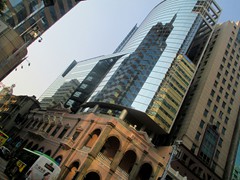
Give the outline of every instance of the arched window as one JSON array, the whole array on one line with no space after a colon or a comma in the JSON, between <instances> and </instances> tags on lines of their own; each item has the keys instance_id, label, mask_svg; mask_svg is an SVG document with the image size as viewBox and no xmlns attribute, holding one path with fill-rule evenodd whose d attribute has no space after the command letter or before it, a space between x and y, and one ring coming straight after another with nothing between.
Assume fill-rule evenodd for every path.
<instances>
[{"instance_id":1,"label":"arched window","mask_svg":"<svg viewBox=\"0 0 240 180\"><path fill-rule=\"evenodd\" d=\"M135 152L131 150L130 150L126 152L121 161L119 165L119 167L123 170L128 173L130 173L133 167L137 157Z\"/></svg>"},{"instance_id":2,"label":"arched window","mask_svg":"<svg viewBox=\"0 0 240 180\"><path fill-rule=\"evenodd\" d=\"M72 163L68 169L69 171L65 173L62 177L62 179L64 179L69 180L67 179L71 180L74 180L78 174L78 172L77 171L80 165L80 163L76 161Z\"/></svg>"},{"instance_id":3,"label":"arched window","mask_svg":"<svg viewBox=\"0 0 240 180\"><path fill-rule=\"evenodd\" d=\"M93 131L90 135L90 139L87 141L86 146L90 148L92 147L97 140L101 132L101 130L99 129L97 129Z\"/></svg>"},{"instance_id":4,"label":"arched window","mask_svg":"<svg viewBox=\"0 0 240 180\"><path fill-rule=\"evenodd\" d=\"M51 156L51 150L49 150L45 152L46 155Z\"/></svg>"},{"instance_id":5,"label":"arched window","mask_svg":"<svg viewBox=\"0 0 240 180\"><path fill-rule=\"evenodd\" d=\"M119 142L118 138L114 137L109 137L106 142L102 148L100 152L111 160L113 159L118 150L120 146L120 140Z\"/></svg>"},{"instance_id":6,"label":"arched window","mask_svg":"<svg viewBox=\"0 0 240 180\"><path fill-rule=\"evenodd\" d=\"M85 176L84 180L100 180L100 176L95 172L90 172Z\"/></svg>"},{"instance_id":7,"label":"arched window","mask_svg":"<svg viewBox=\"0 0 240 180\"><path fill-rule=\"evenodd\" d=\"M26 148L28 149L32 149L31 148L33 144L33 142L29 142L29 144L27 144Z\"/></svg>"},{"instance_id":8,"label":"arched window","mask_svg":"<svg viewBox=\"0 0 240 180\"><path fill-rule=\"evenodd\" d=\"M35 145L31 148L32 151L37 150L39 145L37 144Z\"/></svg>"},{"instance_id":9,"label":"arched window","mask_svg":"<svg viewBox=\"0 0 240 180\"><path fill-rule=\"evenodd\" d=\"M43 153L44 149L44 147L41 147L41 149L40 147L38 151Z\"/></svg>"},{"instance_id":10,"label":"arched window","mask_svg":"<svg viewBox=\"0 0 240 180\"><path fill-rule=\"evenodd\" d=\"M139 170L138 174L136 178L138 180L146 180L150 179L152 172L152 166L148 163L144 163L146 164L143 164Z\"/></svg>"},{"instance_id":11,"label":"arched window","mask_svg":"<svg viewBox=\"0 0 240 180\"><path fill-rule=\"evenodd\" d=\"M57 157L56 156L55 160L58 164L59 166L61 164L62 160L62 156L61 155Z\"/></svg>"}]
</instances>

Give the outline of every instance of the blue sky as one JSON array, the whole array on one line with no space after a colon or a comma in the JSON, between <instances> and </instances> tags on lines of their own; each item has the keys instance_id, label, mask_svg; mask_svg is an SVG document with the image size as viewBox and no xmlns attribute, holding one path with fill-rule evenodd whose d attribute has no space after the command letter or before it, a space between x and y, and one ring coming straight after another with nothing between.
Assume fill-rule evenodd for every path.
<instances>
[{"instance_id":1,"label":"blue sky","mask_svg":"<svg viewBox=\"0 0 240 180\"><path fill-rule=\"evenodd\" d=\"M105 0L86 0L88 1L81 2L46 32L42 37L43 39L41 43L35 41L28 49L28 60L32 64L29 67L27 61L22 63L23 69L20 66L7 77L3 81L4 84L8 86L16 84L13 93L16 95L34 95L38 98L47 88L65 69L74 59L78 61L106 54L111 54L135 24L140 24L154 6L158 4L161 0L123 0L119 1ZM240 13L239 9L240 5L240 0L216 0L223 10L219 22L223 22L229 20L235 21L240 20Z\"/></svg>"}]
</instances>

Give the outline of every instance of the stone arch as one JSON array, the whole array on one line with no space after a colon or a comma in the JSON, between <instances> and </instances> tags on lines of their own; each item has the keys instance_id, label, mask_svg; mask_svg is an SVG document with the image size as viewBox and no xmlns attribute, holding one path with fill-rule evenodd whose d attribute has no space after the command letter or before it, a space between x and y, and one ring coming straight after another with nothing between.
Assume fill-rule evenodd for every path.
<instances>
[{"instance_id":1,"label":"stone arch","mask_svg":"<svg viewBox=\"0 0 240 180\"><path fill-rule=\"evenodd\" d=\"M56 157L55 160L58 164L59 165L60 165L62 161L62 157L64 156L60 155Z\"/></svg>"},{"instance_id":2,"label":"stone arch","mask_svg":"<svg viewBox=\"0 0 240 180\"><path fill-rule=\"evenodd\" d=\"M44 147L42 145L42 147L38 149L38 151L43 153L44 151Z\"/></svg>"},{"instance_id":3,"label":"stone arch","mask_svg":"<svg viewBox=\"0 0 240 180\"><path fill-rule=\"evenodd\" d=\"M47 150L45 153L46 155L51 156L51 150Z\"/></svg>"},{"instance_id":4,"label":"stone arch","mask_svg":"<svg viewBox=\"0 0 240 180\"><path fill-rule=\"evenodd\" d=\"M30 149L33 151L37 150L39 146L40 145L36 144Z\"/></svg>"},{"instance_id":5,"label":"stone arch","mask_svg":"<svg viewBox=\"0 0 240 180\"><path fill-rule=\"evenodd\" d=\"M107 157L111 160L113 159L119 149L120 145L120 142L118 138L114 136L110 136L106 141L101 150L100 151L103 155Z\"/></svg>"},{"instance_id":6,"label":"stone arch","mask_svg":"<svg viewBox=\"0 0 240 180\"><path fill-rule=\"evenodd\" d=\"M84 180L100 180L101 179L99 174L96 172L90 172L85 176Z\"/></svg>"},{"instance_id":7,"label":"stone arch","mask_svg":"<svg viewBox=\"0 0 240 180\"><path fill-rule=\"evenodd\" d=\"M87 147L91 148L97 140L101 132L101 130L99 129L95 129L90 135L90 136L87 142L86 143L86 147Z\"/></svg>"},{"instance_id":8,"label":"stone arch","mask_svg":"<svg viewBox=\"0 0 240 180\"><path fill-rule=\"evenodd\" d=\"M32 145L33 147L33 142L31 142L33 141L29 142L26 146L27 149L31 149Z\"/></svg>"},{"instance_id":9,"label":"stone arch","mask_svg":"<svg viewBox=\"0 0 240 180\"><path fill-rule=\"evenodd\" d=\"M152 166L148 163L143 163L145 164L142 164L140 168L136 177L136 180L146 180L150 179L151 175L153 171L153 170Z\"/></svg>"},{"instance_id":10,"label":"stone arch","mask_svg":"<svg viewBox=\"0 0 240 180\"><path fill-rule=\"evenodd\" d=\"M129 174L131 171L137 159L137 156L135 152L131 150L128 150L124 155L121 161L120 162L119 167L123 170Z\"/></svg>"},{"instance_id":11,"label":"stone arch","mask_svg":"<svg viewBox=\"0 0 240 180\"><path fill-rule=\"evenodd\" d=\"M71 180L74 179L78 176L78 172L77 171L80 166L80 163L78 161L74 161L69 167L67 172L64 172L66 173L62 176L66 178L63 179L69 180L67 179Z\"/></svg>"},{"instance_id":12,"label":"stone arch","mask_svg":"<svg viewBox=\"0 0 240 180\"><path fill-rule=\"evenodd\" d=\"M27 139L23 141L22 146L23 148L26 147L27 143L28 145L28 140Z\"/></svg>"}]
</instances>

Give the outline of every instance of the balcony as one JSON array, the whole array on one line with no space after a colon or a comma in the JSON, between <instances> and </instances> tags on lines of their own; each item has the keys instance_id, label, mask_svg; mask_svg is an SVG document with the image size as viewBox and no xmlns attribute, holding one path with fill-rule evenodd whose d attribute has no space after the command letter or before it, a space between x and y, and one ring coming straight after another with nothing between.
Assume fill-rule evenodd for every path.
<instances>
[{"instance_id":1,"label":"balcony","mask_svg":"<svg viewBox=\"0 0 240 180\"><path fill-rule=\"evenodd\" d=\"M101 153L99 152L96 158L96 160L98 160L101 165L102 163L102 165L107 167L108 169L110 167L111 161L110 159L109 159Z\"/></svg>"},{"instance_id":2,"label":"balcony","mask_svg":"<svg viewBox=\"0 0 240 180\"><path fill-rule=\"evenodd\" d=\"M64 149L68 150L72 148L74 144L74 140L73 142L72 138L67 137L63 137L65 138L61 141L61 145L62 145Z\"/></svg>"},{"instance_id":3,"label":"balcony","mask_svg":"<svg viewBox=\"0 0 240 180\"><path fill-rule=\"evenodd\" d=\"M120 179L124 179L128 180L129 178L129 174L123 170L119 167L118 166L115 173L120 177L122 178Z\"/></svg>"}]
</instances>

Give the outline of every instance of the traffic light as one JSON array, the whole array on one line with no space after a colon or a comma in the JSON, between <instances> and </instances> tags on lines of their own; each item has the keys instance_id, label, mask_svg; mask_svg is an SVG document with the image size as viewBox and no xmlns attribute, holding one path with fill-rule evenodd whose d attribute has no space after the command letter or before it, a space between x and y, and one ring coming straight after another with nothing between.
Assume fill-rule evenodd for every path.
<instances>
[{"instance_id":1,"label":"traffic light","mask_svg":"<svg viewBox=\"0 0 240 180\"><path fill-rule=\"evenodd\" d=\"M54 4L54 0L43 0L44 6L46 7L55 5Z\"/></svg>"}]
</instances>

